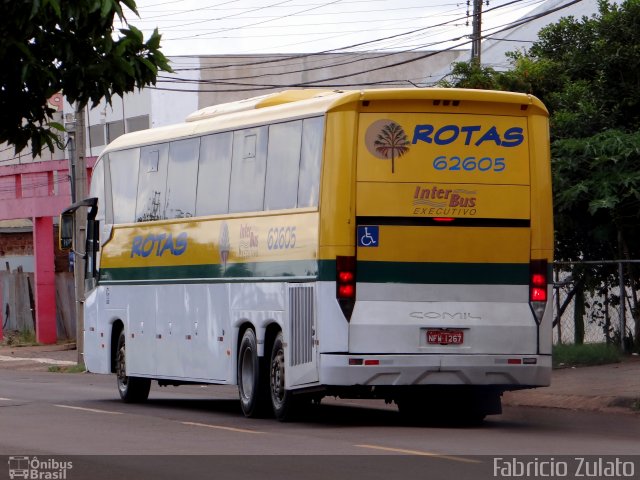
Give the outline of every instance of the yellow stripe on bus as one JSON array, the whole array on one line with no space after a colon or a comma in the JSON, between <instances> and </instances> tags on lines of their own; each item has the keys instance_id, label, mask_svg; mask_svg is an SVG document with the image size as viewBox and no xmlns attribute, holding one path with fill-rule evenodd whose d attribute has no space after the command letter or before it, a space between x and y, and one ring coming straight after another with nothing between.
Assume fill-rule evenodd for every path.
<instances>
[{"instance_id":1,"label":"yellow stripe on bus","mask_svg":"<svg viewBox=\"0 0 640 480\"><path fill-rule=\"evenodd\" d=\"M307 260L317 258L318 246L318 212L238 218L187 220L157 223L141 223L114 228L111 240L104 246L102 256L102 267L107 268L163 267L254 262Z\"/></svg>"}]
</instances>

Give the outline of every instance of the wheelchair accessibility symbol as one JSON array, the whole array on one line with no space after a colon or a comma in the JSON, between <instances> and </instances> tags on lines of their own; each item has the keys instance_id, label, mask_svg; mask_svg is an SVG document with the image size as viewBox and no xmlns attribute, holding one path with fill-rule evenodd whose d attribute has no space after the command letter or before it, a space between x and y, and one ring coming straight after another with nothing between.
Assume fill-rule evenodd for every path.
<instances>
[{"instance_id":1,"label":"wheelchair accessibility symbol","mask_svg":"<svg viewBox=\"0 0 640 480\"><path fill-rule=\"evenodd\" d=\"M379 226L358 226L357 229L358 247L378 247L379 243Z\"/></svg>"}]
</instances>

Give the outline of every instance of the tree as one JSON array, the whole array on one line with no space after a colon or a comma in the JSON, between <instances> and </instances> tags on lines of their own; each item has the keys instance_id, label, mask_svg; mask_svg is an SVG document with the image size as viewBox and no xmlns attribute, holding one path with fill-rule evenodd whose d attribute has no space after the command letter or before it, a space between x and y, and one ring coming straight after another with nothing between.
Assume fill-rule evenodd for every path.
<instances>
[{"instance_id":1,"label":"tree","mask_svg":"<svg viewBox=\"0 0 640 480\"><path fill-rule=\"evenodd\" d=\"M123 5L137 15L135 0L87 0L72 2L57 0L31 0L6 1L0 3L0 50L3 66L0 70L0 109L3 113L0 122L0 141L14 145L16 152L23 150L30 141L33 154L39 154L45 145L52 149L63 126L51 122L53 111L46 101L61 90L68 100L82 108L90 102L95 106L103 97L110 103L112 97L154 84L159 70L171 71L166 58L160 51L160 35L156 29L146 43L140 30L126 23ZM118 38L114 38L114 22L116 15L128 27L119 30Z\"/></svg>"},{"instance_id":2,"label":"tree","mask_svg":"<svg viewBox=\"0 0 640 480\"><path fill-rule=\"evenodd\" d=\"M410 143L404 131L401 126L394 122L386 124L374 142L375 150L387 159L391 155L392 165L392 174L395 170L395 159L401 157L409 150L408 146Z\"/></svg>"},{"instance_id":3,"label":"tree","mask_svg":"<svg viewBox=\"0 0 640 480\"><path fill-rule=\"evenodd\" d=\"M455 65L451 75L444 85L517 91L534 94L544 102L550 111L552 164L556 235L556 258L569 261L621 258L640 258L640 31L640 0L626 0L617 5L601 0L598 15L578 19L567 17L542 29L537 40L527 52L510 53L512 69L506 72L498 72L475 64ZM600 283L611 279L614 274L605 268L587 267L575 267L572 272L576 284L584 283L586 289L593 291ZM640 313L635 295L638 273L629 266L627 278L633 292L636 343L640 341Z\"/></svg>"}]
</instances>

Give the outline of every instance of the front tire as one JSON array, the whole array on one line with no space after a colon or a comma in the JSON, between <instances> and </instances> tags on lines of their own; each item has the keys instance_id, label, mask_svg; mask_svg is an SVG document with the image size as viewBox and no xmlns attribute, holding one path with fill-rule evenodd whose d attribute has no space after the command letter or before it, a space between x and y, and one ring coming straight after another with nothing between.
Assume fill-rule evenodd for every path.
<instances>
[{"instance_id":1,"label":"front tire","mask_svg":"<svg viewBox=\"0 0 640 480\"><path fill-rule=\"evenodd\" d=\"M137 403L146 401L150 390L151 380L146 378L130 377L126 375L126 362L125 333L122 329L118 339L116 359L116 374L118 390L122 400L127 403Z\"/></svg>"},{"instance_id":2,"label":"front tire","mask_svg":"<svg viewBox=\"0 0 640 480\"><path fill-rule=\"evenodd\" d=\"M242 338L239 349L237 371L237 380L241 406L244 415L248 417L259 417L265 414L268 399L267 386L264 364L258 356L257 347L257 341L255 333L252 329L247 329Z\"/></svg>"}]
</instances>

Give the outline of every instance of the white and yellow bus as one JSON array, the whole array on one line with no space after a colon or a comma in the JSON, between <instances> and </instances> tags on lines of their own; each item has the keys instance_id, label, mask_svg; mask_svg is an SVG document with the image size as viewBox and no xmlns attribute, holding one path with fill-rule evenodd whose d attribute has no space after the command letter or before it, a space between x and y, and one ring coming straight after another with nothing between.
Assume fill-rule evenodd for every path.
<instances>
[{"instance_id":1,"label":"white and yellow bus","mask_svg":"<svg viewBox=\"0 0 640 480\"><path fill-rule=\"evenodd\" d=\"M95 165L89 199L71 207L63 217L63 226L78 205L89 205L84 333L84 359L89 372L116 373L120 396L127 402L146 400L152 379L163 385L194 383L237 385L244 415L255 416L271 411L282 420L306 400L331 396L386 399L411 417L442 416L445 409L454 418L477 419L500 412L502 392L550 384L552 315L549 270L552 259L553 234L547 109L537 99L525 94L457 89L382 89L358 91L288 91L199 110L182 124L123 135L108 146Z\"/></svg>"}]
</instances>

